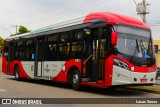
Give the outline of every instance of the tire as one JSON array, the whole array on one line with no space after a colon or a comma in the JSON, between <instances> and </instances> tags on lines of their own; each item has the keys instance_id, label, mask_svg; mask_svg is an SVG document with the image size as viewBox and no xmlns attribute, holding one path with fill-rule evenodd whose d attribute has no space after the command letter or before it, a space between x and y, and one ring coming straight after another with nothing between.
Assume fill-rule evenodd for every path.
<instances>
[{"instance_id":1,"label":"tire","mask_svg":"<svg viewBox=\"0 0 160 107\"><path fill-rule=\"evenodd\" d=\"M18 81L22 80L21 79L19 73L20 71L18 66L16 66L15 69L15 79Z\"/></svg>"},{"instance_id":2,"label":"tire","mask_svg":"<svg viewBox=\"0 0 160 107\"><path fill-rule=\"evenodd\" d=\"M72 88L77 91L80 90L81 86L81 76L79 70L75 69L73 72L72 79Z\"/></svg>"},{"instance_id":3,"label":"tire","mask_svg":"<svg viewBox=\"0 0 160 107\"><path fill-rule=\"evenodd\" d=\"M159 76L156 76L156 80L160 79L159 78Z\"/></svg>"},{"instance_id":4,"label":"tire","mask_svg":"<svg viewBox=\"0 0 160 107\"><path fill-rule=\"evenodd\" d=\"M107 90L112 91L116 90L117 87L115 86L109 86L107 89Z\"/></svg>"}]
</instances>

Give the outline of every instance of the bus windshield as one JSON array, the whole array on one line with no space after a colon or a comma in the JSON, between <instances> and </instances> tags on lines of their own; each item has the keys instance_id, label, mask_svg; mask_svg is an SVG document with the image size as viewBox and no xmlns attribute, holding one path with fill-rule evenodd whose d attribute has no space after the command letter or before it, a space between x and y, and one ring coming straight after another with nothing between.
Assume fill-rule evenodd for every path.
<instances>
[{"instance_id":1,"label":"bus windshield","mask_svg":"<svg viewBox=\"0 0 160 107\"><path fill-rule=\"evenodd\" d=\"M152 66L155 62L155 58L153 52L153 45L151 35L151 31L147 29L138 28L134 27L126 26L119 26L118 29L118 41L117 50L118 54L122 54L120 55L125 58L129 61L135 65L139 66L143 65Z\"/></svg>"}]
</instances>

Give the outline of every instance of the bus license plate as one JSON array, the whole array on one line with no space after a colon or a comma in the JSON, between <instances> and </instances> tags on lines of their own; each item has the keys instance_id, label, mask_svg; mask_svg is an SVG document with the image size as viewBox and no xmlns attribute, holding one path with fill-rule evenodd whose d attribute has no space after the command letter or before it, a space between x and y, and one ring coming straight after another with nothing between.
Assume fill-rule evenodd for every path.
<instances>
[{"instance_id":1,"label":"bus license plate","mask_svg":"<svg viewBox=\"0 0 160 107\"><path fill-rule=\"evenodd\" d=\"M147 79L140 79L140 82L143 83L147 83Z\"/></svg>"}]
</instances>

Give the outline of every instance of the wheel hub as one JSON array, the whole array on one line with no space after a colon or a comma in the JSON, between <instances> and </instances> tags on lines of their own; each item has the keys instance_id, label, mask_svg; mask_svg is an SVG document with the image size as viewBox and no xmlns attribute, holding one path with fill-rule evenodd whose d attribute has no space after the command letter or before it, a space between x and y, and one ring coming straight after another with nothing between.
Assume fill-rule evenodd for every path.
<instances>
[{"instance_id":1,"label":"wheel hub","mask_svg":"<svg viewBox=\"0 0 160 107\"><path fill-rule=\"evenodd\" d=\"M76 73L73 77L73 81L76 85L78 82L78 75Z\"/></svg>"},{"instance_id":2,"label":"wheel hub","mask_svg":"<svg viewBox=\"0 0 160 107\"><path fill-rule=\"evenodd\" d=\"M16 72L16 78L18 78L19 74L18 76L18 72Z\"/></svg>"}]
</instances>

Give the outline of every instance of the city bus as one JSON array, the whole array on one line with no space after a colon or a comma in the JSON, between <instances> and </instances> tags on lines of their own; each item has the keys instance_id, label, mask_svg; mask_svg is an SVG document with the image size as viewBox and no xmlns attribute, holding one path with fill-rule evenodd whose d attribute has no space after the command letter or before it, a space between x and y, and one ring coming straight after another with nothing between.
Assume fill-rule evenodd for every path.
<instances>
[{"instance_id":1,"label":"city bus","mask_svg":"<svg viewBox=\"0 0 160 107\"><path fill-rule=\"evenodd\" d=\"M27 33L11 37L5 38L2 51L2 70L4 74L13 75L16 80L27 79L40 79L71 84L74 90L79 90L82 85L105 88L115 86L138 85L152 85L155 83L156 71L156 66L154 53L153 48L153 43L151 34L151 30L149 26L137 19L133 18L123 15L107 12L96 12L86 15L86 16L65 21Z\"/></svg>"}]
</instances>

